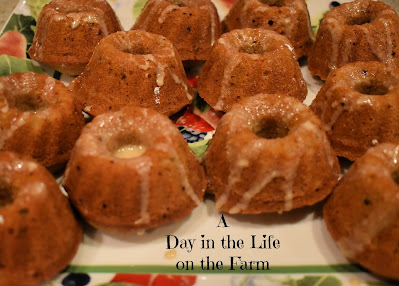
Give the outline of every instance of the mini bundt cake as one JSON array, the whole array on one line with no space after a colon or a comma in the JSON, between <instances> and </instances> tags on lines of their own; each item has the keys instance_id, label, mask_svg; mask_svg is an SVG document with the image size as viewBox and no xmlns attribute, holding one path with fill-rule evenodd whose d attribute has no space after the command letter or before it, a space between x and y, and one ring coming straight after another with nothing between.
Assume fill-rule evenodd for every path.
<instances>
[{"instance_id":1,"label":"mini bundt cake","mask_svg":"<svg viewBox=\"0 0 399 286\"><path fill-rule=\"evenodd\" d=\"M99 115L83 129L82 133L76 144L66 170L63 184L74 205L88 222L99 229L112 232L138 232L159 226L174 221L184 219L202 200L206 184L204 171L197 157L190 151L186 142L175 125L166 117L151 109L128 107L118 111Z\"/></svg>"},{"instance_id":2,"label":"mini bundt cake","mask_svg":"<svg viewBox=\"0 0 399 286\"><path fill-rule=\"evenodd\" d=\"M34 285L49 279L67 266L76 253L82 237L82 230L75 218L67 198L61 191L56 181L46 169L31 159L11 152L0 152L0 285Z\"/></svg>"},{"instance_id":3,"label":"mini bundt cake","mask_svg":"<svg viewBox=\"0 0 399 286\"><path fill-rule=\"evenodd\" d=\"M248 29L237 30L224 34L217 42L214 47L200 74L197 84L199 95L211 106L216 110L221 111L228 111L232 104L242 98L255 95L259 93L282 93L299 99L304 100L307 94L307 87L300 70L299 63L295 60L290 42L284 37L272 31L261 29Z\"/></svg>"},{"instance_id":4,"label":"mini bundt cake","mask_svg":"<svg viewBox=\"0 0 399 286\"><path fill-rule=\"evenodd\" d=\"M342 251L345 256L375 273L388 278L399 280L399 248L398 244L399 236L399 146L389 143L384 143L370 149L352 165L336 186L331 196L327 201L323 209L325 222L328 230Z\"/></svg>"},{"instance_id":5,"label":"mini bundt cake","mask_svg":"<svg viewBox=\"0 0 399 286\"><path fill-rule=\"evenodd\" d=\"M309 108L296 99L288 96L271 94L262 94L244 99L234 105L222 118L218 125L214 136L205 155L205 167L208 180L208 190L215 194L216 208L221 211L233 214L239 213L252 214L271 212L281 212L308 205L312 205L326 197L331 191L337 180L340 169L337 158L329 143L319 120Z\"/></svg>"},{"instance_id":6,"label":"mini bundt cake","mask_svg":"<svg viewBox=\"0 0 399 286\"><path fill-rule=\"evenodd\" d=\"M332 9L325 17L321 23L317 35L316 40L308 60L308 68L311 73L318 76L325 81L330 72L348 63L359 61L378 61L399 68L399 19L394 9L387 5L381 2L368 0L353 1L355 2L345 3Z\"/></svg>"},{"instance_id":7,"label":"mini bundt cake","mask_svg":"<svg viewBox=\"0 0 399 286\"><path fill-rule=\"evenodd\" d=\"M313 32L311 26L308 9L305 0L237 0L223 21L223 29L227 31L231 31L235 29L250 28L261 28L274 31L287 37L295 48L295 54L297 59L309 53L312 43Z\"/></svg>"},{"instance_id":8,"label":"mini bundt cake","mask_svg":"<svg viewBox=\"0 0 399 286\"><path fill-rule=\"evenodd\" d=\"M182 61L202 61L206 60L214 43L219 37L221 33L220 22L216 7L210 0L149 0L143 9L133 28L147 31L153 33L162 35L172 42L179 53Z\"/></svg>"},{"instance_id":9,"label":"mini bundt cake","mask_svg":"<svg viewBox=\"0 0 399 286\"><path fill-rule=\"evenodd\" d=\"M117 32L101 40L95 49L92 58L83 73L72 81L68 87L77 94L85 106L84 110L88 113L95 116L108 111L116 111L125 106L135 106L147 108L153 108L159 112L168 115L174 114L190 103L193 97L193 91L187 80L182 63L176 50L171 43L165 37L139 30L132 30L125 32Z\"/></svg>"},{"instance_id":10,"label":"mini bundt cake","mask_svg":"<svg viewBox=\"0 0 399 286\"><path fill-rule=\"evenodd\" d=\"M341 156L353 161L362 155L371 147L383 142L390 142L399 144L399 70L377 62L358 62L343 66L332 73L317 95L311 106L312 110L319 116L330 141L338 156Z\"/></svg>"},{"instance_id":11,"label":"mini bundt cake","mask_svg":"<svg viewBox=\"0 0 399 286\"><path fill-rule=\"evenodd\" d=\"M63 73L70 75L77 75L81 73L89 61L94 48L100 40L110 34L122 29L118 20L114 12L106 0L54 0L48 4L45 5L38 19L37 26L32 45L28 51L31 58L47 65Z\"/></svg>"},{"instance_id":12,"label":"mini bundt cake","mask_svg":"<svg viewBox=\"0 0 399 286\"><path fill-rule=\"evenodd\" d=\"M76 101L74 96L62 82L43 74L29 73L16 73L8 76L0 77L0 151L12 151L31 156L47 167L55 169L66 162L84 124L82 108Z\"/></svg>"}]
</instances>

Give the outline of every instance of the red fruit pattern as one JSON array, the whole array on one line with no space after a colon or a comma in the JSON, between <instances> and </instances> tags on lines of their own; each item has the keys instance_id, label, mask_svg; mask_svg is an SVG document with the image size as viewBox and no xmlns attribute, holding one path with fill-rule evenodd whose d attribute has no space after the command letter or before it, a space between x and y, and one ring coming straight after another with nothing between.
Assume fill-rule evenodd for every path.
<instances>
[{"instance_id":1,"label":"red fruit pattern","mask_svg":"<svg viewBox=\"0 0 399 286\"><path fill-rule=\"evenodd\" d=\"M176 120L174 121L175 125L187 127L193 130L203 132L210 132L214 130L214 128L203 119L197 115L186 109L183 115Z\"/></svg>"},{"instance_id":2,"label":"red fruit pattern","mask_svg":"<svg viewBox=\"0 0 399 286\"><path fill-rule=\"evenodd\" d=\"M111 282L124 282L131 283L136 285L145 286L191 286L195 284L197 277L193 275L180 275L158 274L125 274L121 273L115 275Z\"/></svg>"},{"instance_id":3,"label":"red fruit pattern","mask_svg":"<svg viewBox=\"0 0 399 286\"><path fill-rule=\"evenodd\" d=\"M3 54L20 58L26 58L26 47L27 43L25 38L24 35L17 31L6 31L0 38L0 55L4 55Z\"/></svg>"}]
</instances>

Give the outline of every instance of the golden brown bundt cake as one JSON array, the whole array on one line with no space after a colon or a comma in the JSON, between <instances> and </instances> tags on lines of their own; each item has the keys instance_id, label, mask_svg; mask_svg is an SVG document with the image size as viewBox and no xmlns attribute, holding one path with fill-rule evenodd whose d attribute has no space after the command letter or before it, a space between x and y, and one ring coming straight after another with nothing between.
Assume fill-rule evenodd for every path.
<instances>
[{"instance_id":1,"label":"golden brown bundt cake","mask_svg":"<svg viewBox=\"0 0 399 286\"><path fill-rule=\"evenodd\" d=\"M43 63L63 73L70 75L77 75L81 73L89 61L94 48L100 40L110 34L122 29L118 20L114 12L106 0L53 0L43 8L38 20L37 26L32 45L28 51L31 58Z\"/></svg>"},{"instance_id":2,"label":"golden brown bundt cake","mask_svg":"<svg viewBox=\"0 0 399 286\"><path fill-rule=\"evenodd\" d=\"M390 278L399 280L399 198L399 146L389 143L385 143L370 149L350 167L348 171L339 182L324 207L324 219L328 230L342 251L344 255L375 273Z\"/></svg>"},{"instance_id":3,"label":"golden brown bundt cake","mask_svg":"<svg viewBox=\"0 0 399 286\"><path fill-rule=\"evenodd\" d=\"M216 208L221 211L233 214L239 213L252 214L271 212L281 212L308 205L312 205L323 199L330 193L338 178L339 166L337 158L329 143L319 120L309 108L296 99L288 96L271 94L259 94L236 103L222 118L218 125L214 136L205 155L205 167L208 180L208 189L215 194Z\"/></svg>"},{"instance_id":4,"label":"golden brown bundt cake","mask_svg":"<svg viewBox=\"0 0 399 286\"><path fill-rule=\"evenodd\" d=\"M73 203L85 219L94 226L105 231L116 232L137 232L152 228L185 218L202 200L206 184L204 171L197 158L189 149L187 144L177 128L168 118L151 109L128 107L118 111L99 115L83 129L82 133L76 144L66 170L63 183Z\"/></svg>"},{"instance_id":5,"label":"golden brown bundt cake","mask_svg":"<svg viewBox=\"0 0 399 286\"><path fill-rule=\"evenodd\" d=\"M177 112L190 103L193 97L193 91L187 80L182 63L176 50L171 43L165 37L139 30L133 30L126 32L117 32L103 39L97 46L89 63L83 73L71 82L69 88L77 94L85 106L85 111L93 116L109 111L116 111L125 106L135 106L149 108L153 108L162 114L171 115Z\"/></svg>"},{"instance_id":6,"label":"golden brown bundt cake","mask_svg":"<svg viewBox=\"0 0 399 286\"><path fill-rule=\"evenodd\" d=\"M261 28L274 31L287 37L295 48L294 52L297 58L308 54L312 45L313 32L311 28L309 14L305 0L237 0L223 21L223 26L226 31L231 31L235 29L250 28Z\"/></svg>"},{"instance_id":7,"label":"golden brown bundt cake","mask_svg":"<svg viewBox=\"0 0 399 286\"><path fill-rule=\"evenodd\" d=\"M332 73L317 95L311 106L312 110L319 116L330 141L338 156L345 157L353 161L362 155L371 147L383 142L390 142L399 144L399 70L377 62L358 62L343 66Z\"/></svg>"},{"instance_id":8,"label":"golden brown bundt cake","mask_svg":"<svg viewBox=\"0 0 399 286\"><path fill-rule=\"evenodd\" d=\"M59 81L46 75L30 72L26 73L16 73L8 76L0 77L0 151L12 151L31 156L48 168L57 168L66 162L84 124L81 106L77 104L73 94Z\"/></svg>"},{"instance_id":9,"label":"golden brown bundt cake","mask_svg":"<svg viewBox=\"0 0 399 286\"><path fill-rule=\"evenodd\" d=\"M220 22L216 7L210 0L149 0L143 9L133 28L147 31L153 33L162 35L172 42L179 53L181 60L202 61L206 60L214 43L219 37L221 33Z\"/></svg>"},{"instance_id":10,"label":"golden brown bundt cake","mask_svg":"<svg viewBox=\"0 0 399 286\"><path fill-rule=\"evenodd\" d=\"M317 34L316 40L308 60L308 68L311 73L318 76L325 81L330 72L348 63L359 61L378 61L395 67L399 67L399 19L394 9L387 5L381 2L368 0L361 0L343 4L331 10L322 21Z\"/></svg>"},{"instance_id":11,"label":"golden brown bundt cake","mask_svg":"<svg viewBox=\"0 0 399 286\"><path fill-rule=\"evenodd\" d=\"M82 230L75 218L67 198L61 191L53 176L43 167L29 158L9 152L0 152L0 285L35 285L50 278L65 268L75 255L82 237Z\"/></svg>"},{"instance_id":12,"label":"golden brown bundt cake","mask_svg":"<svg viewBox=\"0 0 399 286\"><path fill-rule=\"evenodd\" d=\"M307 87L301 73L299 65L293 56L291 43L284 37L275 32L262 29L248 29L237 30L224 34L217 42L214 47L200 74L197 84L199 95L211 106L216 110L228 111L232 104L242 98L255 95L259 93L281 93L304 100L307 94Z\"/></svg>"}]
</instances>

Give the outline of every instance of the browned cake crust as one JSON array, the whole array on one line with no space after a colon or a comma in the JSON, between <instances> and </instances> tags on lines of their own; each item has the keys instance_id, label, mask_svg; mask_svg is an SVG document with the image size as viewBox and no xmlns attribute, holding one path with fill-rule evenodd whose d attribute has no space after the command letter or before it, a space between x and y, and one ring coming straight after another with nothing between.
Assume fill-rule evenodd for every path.
<instances>
[{"instance_id":1,"label":"browned cake crust","mask_svg":"<svg viewBox=\"0 0 399 286\"><path fill-rule=\"evenodd\" d=\"M214 47L200 74L197 85L200 96L211 106L216 110L228 111L232 104L243 98L261 93L282 93L299 99L304 100L307 94L307 87L301 73L299 65L293 56L291 43L284 37L275 32L262 29L248 29L237 30L224 34L217 42Z\"/></svg>"},{"instance_id":2,"label":"browned cake crust","mask_svg":"<svg viewBox=\"0 0 399 286\"><path fill-rule=\"evenodd\" d=\"M336 182L340 168L334 152L331 147L318 119L310 109L294 98L282 95L260 94L243 100L236 104L224 115L219 123L214 136L205 155L205 167L208 180L208 189L215 194L216 208L221 211L233 214L238 213L253 214L271 212L281 212L308 205L312 205L326 197L331 191Z\"/></svg>"},{"instance_id":3,"label":"browned cake crust","mask_svg":"<svg viewBox=\"0 0 399 286\"><path fill-rule=\"evenodd\" d=\"M332 9L325 17L321 23L317 35L316 40L308 60L308 68L311 73L318 76L325 81L330 72L348 63L359 61L378 61L395 67L399 67L399 19L394 9L382 2L367 0L362 0L345 3Z\"/></svg>"},{"instance_id":4,"label":"browned cake crust","mask_svg":"<svg viewBox=\"0 0 399 286\"><path fill-rule=\"evenodd\" d=\"M127 32L117 32L102 40L97 46L89 63L83 73L70 83L69 88L78 94L80 99L85 105L85 111L93 116L110 111L116 111L125 106L133 106L149 108L153 108L162 114L171 115L177 112L190 103L193 97L193 91L187 80L182 63L176 50L171 43L165 37L139 30L132 30Z\"/></svg>"},{"instance_id":5,"label":"browned cake crust","mask_svg":"<svg viewBox=\"0 0 399 286\"><path fill-rule=\"evenodd\" d=\"M46 75L31 72L27 73L15 73L8 76L0 77L0 151L12 151L31 156L48 168L56 168L66 162L84 124L81 105L77 104L73 94L59 81Z\"/></svg>"},{"instance_id":6,"label":"browned cake crust","mask_svg":"<svg viewBox=\"0 0 399 286\"><path fill-rule=\"evenodd\" d=\"M392 144L385 143L368 150L365 155L357 160L339 182L324 207L324 220L331 235L341 249L344 255L375 273L386 277L399 280L399 248L398 244L399 238L399 161L399 146Z\"/></svg>"},{"instance_id":7,"label":"browned cake crust","mask_svg":"<svg viewBox=\"0 0 399 286\"><path fill-rule=\"evenodd\" d=\"M52 175L43 167L31 159L8 152L0 152L0 159L0 285L34 285L49 279L65 268L75 255L82 237L81 227L75 219L67 198L62 192Z\"/></svg>"},{"instance_id":8,"label":"browned cake crust","mask_svg":"<svg viewBox=\"0 0 399 286\"><path fill-rule=\"evenodd\" d=\"M111 232L137 232L152 228L185 218L202 200L206 184L204 171L197 158L189 149L183 137L173 123L166 117L151 109L146 109L129 107L116 112L99 115L84 128L80 137L76 144L66 170L63 183L73 203L85 219L94 226L100 229ZM119 150L133 144L137 150L143 150L138 154L132 157L122 158L117 155Z\"/></svg>"},{"instance_id":9,"label":"browned cake crust","mask_svg":"<svg viewBox=\"0 0 399 286\"><path fill-rule=\"evenodd\" d=\"M223 27L227 32L235 29L250 28L261 28L274 31L287 37L295 48L294 52L297 58L308 54L312 45L313 32L311 28L309 14L305 0L237 0L223 21Z\"/></svg>"},{"instance_id":10,"label":"browned cake crust","mask_svg":"<svg viewBox=\"0 0 399 286\"><path fill-rule=\"evenodd\" d=\"M209 0L149 0L146 4L132 29L139 29L164 36L171 41L179 53L181 60L202 61L206 60L214 43L219 37L221 33L220 20L215 5Z\"/></svg>"},{"instance_id":11,"label":"browned cake crust","mask_svg":"<svg viewBox=\"0 0 399 286\"><path fill-rule=\"evenodd\" d=\"M312 110L319 116L332 145L338 155L353 161L365 153L367 149L379 143L386 142L399 143L399 70L377 62L359 62L345 65L331 74L311 105Z\"/></svg>"},{"instance_id":12,"label":"browned cake crust","mask_svg":"<svg viewBox=\"0 0 399 286\"><path fill-rule=\"evenodd\" d=\"M100 40L110 34L122 29L118 20L114 12L106 0L53 0L43 8L38 20L37 26L32 45L28 51L31 58L43 63L63 73L70 75L77 75L81 73L89 61L94 48Z\"/></svg>"}]
</instances>

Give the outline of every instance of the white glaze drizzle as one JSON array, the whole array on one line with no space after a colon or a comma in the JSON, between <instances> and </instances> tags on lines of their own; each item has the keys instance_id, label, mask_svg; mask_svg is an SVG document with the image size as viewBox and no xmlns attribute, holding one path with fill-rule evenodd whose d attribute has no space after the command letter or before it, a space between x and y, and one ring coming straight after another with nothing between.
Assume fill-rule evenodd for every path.
<instances>
[{"instance_id":1,"label":"white glaze drizzle","mask_svg":"<svg viewBox=\"0 0 399 286\"><path fill-rule=\"evenodd\" d=\"M185 92L188 99L191 100L192 100L192 96L189 94L187 85L182 81L180 77L173 73L171 73L172 78L175 82L177 85L181 85L183 88Z\"/></svg>"},{"instance_id":2,"label":"white glaze drizzle","mask_svg":"<svg viewBox=\"0 0 399 286\"><path fill-rule=\"evenodd\" d=\"M248 208L254 197L258 194L274 179L278 177L282 177L281 190L284 194L284 210L287 211L293 209L293 183L297 175L300 161L307 149L302 138L298 137L297 143L289 153L289 165L285 164L269 166L268 165L267 169L254 179L248 189L242 196L238 202L229 209L228 213L238 213ZM227 143L226 148L227 157L230 158L229 173L226 186L215 202L215 207L220 210L229 200L231 193L235 186L241 179L243 170L250 165L252 161L261 156L260 152L264 149L264 145L267 140L263 139L258 139L240 147L239 151L232 149L231 144ZM266 107L278 109L281 116L285 116L295 121L294 116L303 109L303 105L297 105L288 110L282 106ZM229 126L228 135L235 129L234 124L242 125L245 120L242 112L236 112L233 121ZM313 134L317 129L313 122L309 121L305 121L298 128ZM249 113L253 118L261 116L265 112L260 106L253 110L246 107L242 109ZM329 164L332 168L334 161L330 151L324 155L329 157ZM325 149L329 147L327 139L321 141ZM246 123L251 126L252 119Z\"/></svg>"},{"instance_id":3,"label":"white glaze drizzle","mask_svg":"<svg viewBox=\"0 0 399 286\"><path fill-rule=\"evenodd\" d=\"M255 41L260 41L266 54L270 47L272 50L278 48L288 48L295 59L294 48L290 45L288 41L284 42L279 39L279 43L275 38L275 34L267 32L266 33L259 29L257 33L253 33L249 35L242 33L238 30L231 32L235 35L229 38L229 42L224 38L219 38L217 45L223 46L225 50L224 52L230 56L225 58L225 66L220 91L220 95L217 102L214 107L215 110L223 110L226 99L229 99L232 89L230 83L232 74L242 62L242 56L236 51L247 44L251 44ZM264 56L260 54L247 54L246 56L255 60ZM296 83L298 79L293 79ZM230 51L231 47L234 51ZM280 44L280 46L276 45Z\"/></svg>"},{"instance_id":4,"label":"white glaze drizzle","mask_svg":"<svg viewBox=\"0 0 399 286\"><path fill-rule=\"evenodd\" d=\"M70 24L71 29L75 29L83 23L93 23L98 24L104 36L107 36L109 33L107 26L104 19L104 13L100 8L91 7L91 11L87 11L67 13L60 13L55 10L51 10L50 16L52 20L57 21L67 20L71 19L72 21Z\"/></svg>"},{"instance_id":5,"label":"white glaze drizzle","mask_svg":"<svg viewBox=\"0 0 399 286\"><path fill-rule=\"evenodd\" d=\"M161 104L160 93L160 87L155 87L154 90L155 104L157 105Z\"/></svg>"},{"instance_id":6,"label":"white glaze drizzle","mask_svg":"<svg viewBox=\"0 0 399 286\"><path fill-rule=\"evenodd\" d=\"M86 131L78 140L75 148L80 150L81 153L88 156L98 156L108 158L112 155L104 143L100 143L98 140L99 135L102 139L101 142L106 142L112 138L118 130L134 129L137 134L147 134L147 127L133 120L129 120L123 112L122 110L106 116L100 115L96 118L97 122L95 126L92 124L87 127L93 128L90 132ZM185 193L194 201L196 205L200 204L199 196L196 195L193 188L190 183L185 167L180 158L175 148L175 144L169 135L164 142L159 142L153 145L145 146L149 151L152 148L169 154L179 173L181 178ZM161 130L168 132L173 135L181 136L177 128L168 121L163 120L159 120L155 118L157 126ZM148 118L148 113L147 109L141 109L142 118ZM133 168L138 169L137 163L129 165ZM144 189L148 184L143 181L141 184ZM127 159L120 159L128 162L130 161ZM146 166L151 165L147 161ZM142 162L142 155L139 162ZM145 189L142 193L146 193ZM145 174L146 170L143 171Z\"/></svg>"},{"instance_id":7,"label":"white glaze drizzle","mask_svg":"<svg viewBox=\"0 0 399 286\"><path fill-rule=\"evenodd\" d=\"M335 70L337 67L338 58L339 54L339 44L341 41L343 30L341 26L341 24L337 19L333 18L327 18L325 20L327 24L328 29L331 35L332 40L332 44L331 49L332 49L329 67L330 70Z\"/></svg>"},{"instance_id":8,"label":"white glaze drizzle","mask_svg":"<svg viewBox=\"0 0 399 286\"><path fill-rule=\"evenodd\" d=\"M235 159L232 159L236 157L230 157L233 152L231 148L230 144L226 144L227 154L232 160L230 160L229 172L229 176L228 176L226 189L223 191L219 198L216 199L215 204L216 209L220 210L223 205L228 201L231 192L236 183L239 182L243 169L249 166L249 162L250 162L259 155L258 152L260 148L253 148L253 146L249 144L245 146L242 146L242 151L236 155L239 156Z\"/></svg>"},{"instance_id":9,"label":"white glaze drizzle","mask_svg":"<svg viewBox=\"0 0 399 286\"><path fill-rule=\"evenodd\" d=\"M392 51L393 44L392 41L390 27L388 26L392 25L391 21L389 20L385 20L381 18L380 21L383 23L386 35L386 39L384 39L386 43L386 47L376 44L375 41L374 35L370 35L370 33L367 27L363 25L359 25L359 27L363 32L370 48L373 54L382 62L387 64L391 64L393 62Z\"/></svg>"},{"instance_id":10,"label":"white glaze drizzle","mask_svg":"<svg viewBox=\"0 0 399 286\"><path fill-rule=\"evenodd\" d=\"M149 199L150 195L150 184L149 175L152 167L152 163L149 157L142 156L140 159L143 160L138 164L137 165L135 169L136 169L140 177L141 198L140 207L140 218L133 223L135 224L145 224L150 222L150 218L148 210Z\"/></svg>"},{"instance_id":11,"label":"white glaze drizzle","mask_svg":"<svg viewBox=\"0 0 399 286\"><path fill-rule=\"evenodd\" d=\"M215 110L223 110L225 99L229 98L230 92L230 85L229 83L231 79L231 75L235 69L241 62L241 57L240 57L235 53L229 53L226 41L222 38L218 39L218 43L224 46L226 50L226 54L230 54L231 55L224 60L227 62L226 66L224 70L224 73L221 85L220 95L217 102L214 107ZM234 37L234 45L239 45L240 41L239 37Z\"/></svg>"},{"instance_id":12,"label":"white glaze drizzle","mask_svg":"<svg viewBox=\"0 0 399 286\"><path fill-rule=\"evenodd\" d=\"M172 4L168 6L160 13L160 15L158 19L158 23L161 24L166 20L166 18L170 12L174 10L179 9L179 6L176 5L172 5Z\"/></svg>"},{"instance_id":13,"label":"white glaze drizzle","mask_svg":"<svg viewBox=\"0 0 399 286\"><path fill-rule=\"evenodd\" d=\"M137 64L139 68L145 71L149 69L151 65L149 62L153 62L155 64L156 82L158 87L154 88L154 95L156 104L160 104L161 101L160 96L160 88L164 85L165 81L166 72L164 71L166 70L175 83L183 88L186 96L189 100L192 100L192 96L188 91L187 85L183 82L179 76L175 74L172 70L158 60L157 60L155 56L151 54L148 54L143 56L145 60L145 64ZM134 58L134 55L131 55L132 59Z\"/></svg>"},{"instance_id":14,"label":"white glaze drizzle","mask_svg":"<svg viewBox=\"0 0 399 286\"><path fill-rule=\"evenodd\" d=\"M175 148L170 147L174 145L173 144L168 136L167 143L169 144L164 144L160 143L155 146L155 149L163 151L171 154L171 157L181 176L182 182L184 188L184 192L193 200L196 205L199 205L201 201L200 200L198 196L196 195L190 183L184 166L181 161Z\"/></svg>"},{"instance_id":15,"label":"white glaze drizzle","mask_svg":"<svg viewBox=\"0 0 399 286\"><path fill-rule=\"evenodd\" d=\"M254 196L255 196L262 191L264 187L268 185L273 179L279 177L280 173L274 170L264 176L260 181L255 183L249 190L244 193L240 199L229 211L230 214L236 214L243 210L247 209ZM290 193L291 196L287 195L286 196L291 202L292 200L292 190Z\"/></svg>"},{"instance_id":16,"label":"white glaze drizzle","mask_svg":"<svg viewBox=\"0 0 399 286\"><path fill-rule=\"evenodd\" d=\"M8 129L1 132L0 133L0 149L3 148L4 145L8 139L12 137L16 130L23 126L27 121L28 123L29 114L27 113L19 113L21 114L17 117L13 118Z\"/></svg>"},{"instance_id":17,"label":"white glaze drizzle","mask_svg":"<svg viewBox=\"0 0 399 286\"><path fill-rule=\"evenodd\" d=\"M204 5L206 6L200 6L199 8L203 10L206 10L209 14L211 22L211 45L213 45L216 39L216 21L214 12L211 7Z\"/></svg>"},{"instance_id":18,"label":"white glaze drizzle","mask_svg":"<svg viewBox=\"0 0 399 286\"><path fill-rule=\"evenodd\" d=\"M157 86L161 87L164 85L165 75L165 66L155 58L152 54L147 54L149 55L144 55L144 58L147 60L152 61L155 65L156 78L156 82Z\"/></svg>"}]
</instances>

